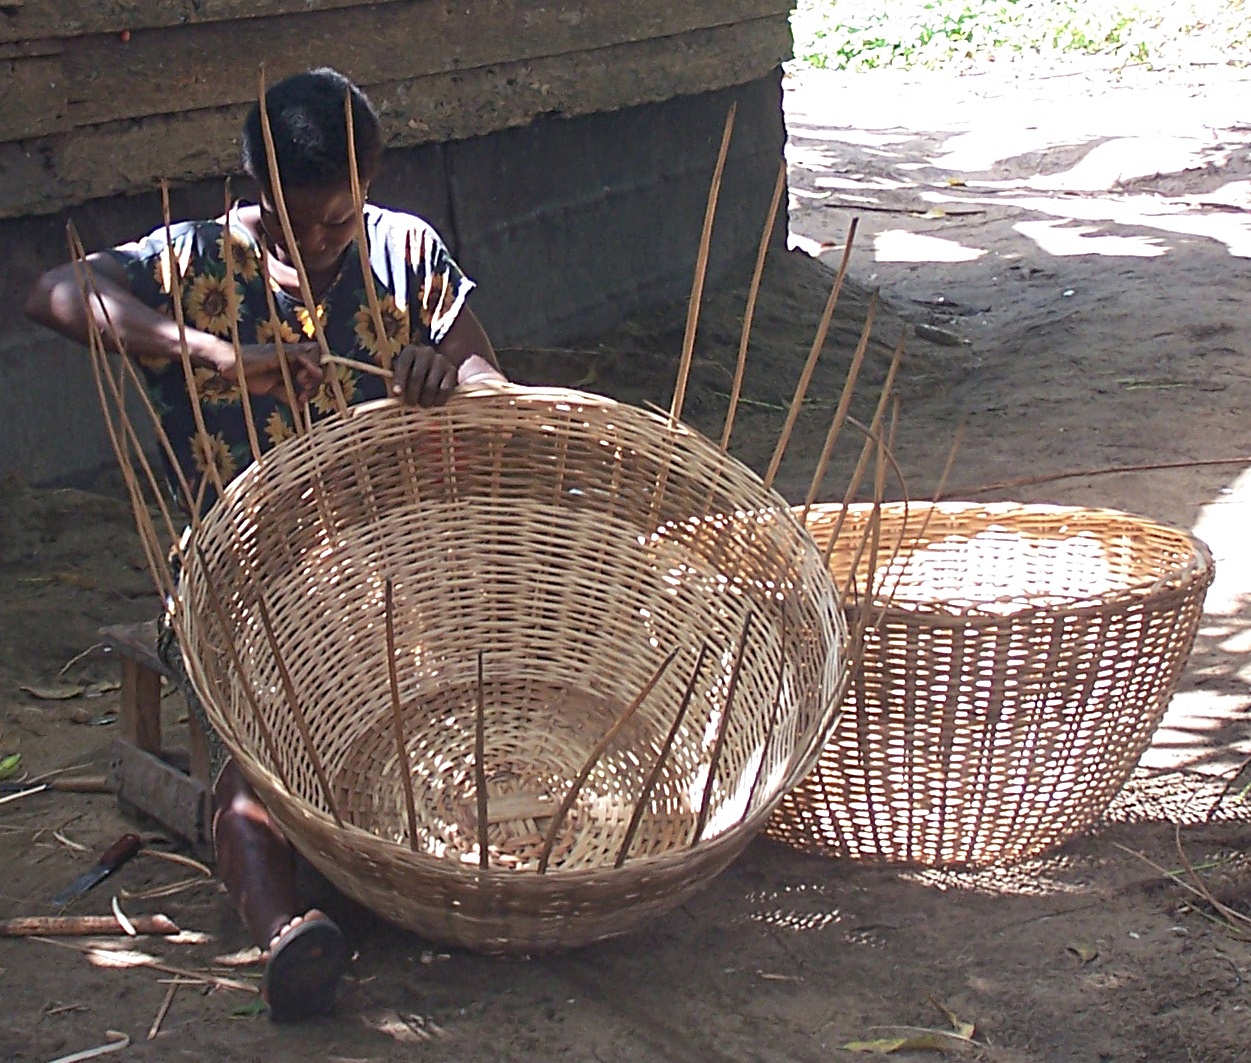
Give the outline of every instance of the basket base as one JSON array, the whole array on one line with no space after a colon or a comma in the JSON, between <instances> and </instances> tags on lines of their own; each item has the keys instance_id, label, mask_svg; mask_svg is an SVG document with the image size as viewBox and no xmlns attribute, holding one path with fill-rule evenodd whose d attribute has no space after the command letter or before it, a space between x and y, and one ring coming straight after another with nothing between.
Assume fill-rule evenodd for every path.
<instances>
[{"instance_id":1,"label":"basket base","mask_svg":"<svg viewBox=\"0 0 1251 1063\"><path fill-rule=\"evenodd\" d=\"M480 865L476 767L473 754L479 689L475 683L445 688L404 709L404 736L416 816L414 846L392 714L376 714L368 727L354 738L350 755L332 782L344 822L425 854L475 867ZM626 706L572 686L532 681L495 679L483 688L488 866L498 870L538 871L555 813L598 742L619 717ZM610 867L625 840L644 777L635 751L660 748L662 738L650 722L634 717L596 763L558 827L547 863L553 869ZM633 857L669 850L692 834L696 818L687 790L678 788L678 780L691 778L674 749L659 777L629 850Z\"/></svg>"}]
</instances>

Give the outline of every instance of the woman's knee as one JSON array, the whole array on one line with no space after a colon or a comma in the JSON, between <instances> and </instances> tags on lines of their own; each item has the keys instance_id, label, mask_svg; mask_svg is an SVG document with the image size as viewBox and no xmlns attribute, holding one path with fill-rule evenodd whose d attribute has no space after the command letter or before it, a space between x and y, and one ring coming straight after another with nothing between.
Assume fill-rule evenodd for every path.
<instances>
[{"instance_id":1,"label":"woman's knee","mask_svg":"<svg viewBox=\"0 0 1251 1063\"><path fill-rule=\"evenodd\" d=\"M223 769L214 788L214 830L216 834L224 830L237 829L262 828L276 835L281 836L263 804L232 760Z\"/></svg>"}]
</instances>

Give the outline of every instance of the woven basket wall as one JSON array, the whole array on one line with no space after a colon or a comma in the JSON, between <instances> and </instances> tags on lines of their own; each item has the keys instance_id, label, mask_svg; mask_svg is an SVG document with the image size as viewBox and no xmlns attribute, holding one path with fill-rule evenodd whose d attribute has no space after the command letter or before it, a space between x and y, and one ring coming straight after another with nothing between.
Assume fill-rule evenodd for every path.
<instances>
[{"instance_id":1,"label":"woven basket wall","mask_svg":"<svg viewBox=\"0 0 1251 1063\"><path fill-rule=\"evenodd\" d=\"M801 849L838 857L921 866L974 867L1008 863L1042 853L1091 826L1123 785L1159 725L1191 649L1213 570L1208 550L1189 533L1121 512L1035 505L955 503L883 506L876 583L889 605L871 607L881 622L867 631L863 661L852 681L844 711L812 773L786 797L766 828L768 835ZM858 564L858 586L866 588L870 558L854 554L872 513L872 506L852 506L831 555L830 570L841 588ZM823 548L835 533L841 506L826 506L809 512L809 529Z\"/></svg>"},{"instance_id":2,"label":"woven basket wall","mask_svg":"<svg viewBox=\"0 0 1251 1063\"><path fill-rule=\"evenodd\" d=\"M388 402L362 406L281 444L233 482L201 526L182 578L180 632L192 682L247 777L300 851L343 891L386 917L439 941L491 952L573 946L629 930L680 902L733 859L819 754L835 711L846 636L844 614L819 552L786 502L705 439L650 413L589 395L507 388L457 396L442 410L415 410ZM674 649L678 656L591 772L556 834L545 874L538 864L554 813L594 748ZM396 740L385 630L385 581L393 583L396 669L405 753L414 789L415 829L411 831ZM636 805L678 713L702 645L708 648L687 710L621 868L615 868ZM480 689L484 719L489 868L479 868L475 740ZM308 724L316 759L302 740L279 659ZM710 770L719 745L702 834L694 837Z\"/></svg>"}]
</instances>

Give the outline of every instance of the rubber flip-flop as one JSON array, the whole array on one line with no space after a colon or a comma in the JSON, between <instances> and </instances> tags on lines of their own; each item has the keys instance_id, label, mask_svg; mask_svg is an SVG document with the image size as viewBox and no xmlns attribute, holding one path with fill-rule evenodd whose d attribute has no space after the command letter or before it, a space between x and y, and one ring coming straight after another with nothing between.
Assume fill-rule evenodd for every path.
<instances>
[{"instance_id":1,"label":"rubber flip-flop","mask_svg":"<svg viewBox=\"0 0 1251 1063\"><path fill-rule=\"evenodd\" d=\"M262 981L262 996L268 1005L271 1021L290 1022L328 1013L333 1009L337 985L347 965L348 953L345 940L338 926L325 915L308 918L285 932L271 950Z\"/></svg>"}]
</instances>

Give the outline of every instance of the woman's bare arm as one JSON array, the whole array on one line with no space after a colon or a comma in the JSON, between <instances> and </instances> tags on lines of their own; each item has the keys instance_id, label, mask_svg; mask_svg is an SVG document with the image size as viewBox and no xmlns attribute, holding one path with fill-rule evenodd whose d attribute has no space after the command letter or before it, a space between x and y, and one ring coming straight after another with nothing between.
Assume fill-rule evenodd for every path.
<instances>
[{"instance_id":1,"label":"woman's bare arm","mask_svg":"<svg viewBox=\"0 0 1251 1063\"><path fill-rule=\"evenodd\" d=\"M67 263L47 271L29 291L24 311L32 319L86 346L89 341L89 311L83 296L81 269L89 269L90 312L110 351L124 350L132 356L148 359L181 360L181 345L177 323L146 305L133 294L123 266L110 255L99 253L89 256L83 264ZM194 364L221 372L235 365L234 347L222 338L188 327L185 332L188 351Z\"/></svg>"},{"instance_id":2,"label":"woman's bare arm","mask_svg":"<svg viewBox=\"0 0 1251 1063\"><path fill-rule=\"evenodd\" d=\"M84 264L68 263L49 270L31 287L24 311L32 319L84 345L89 344L91 314L109 350L144 359L182 360L182 343L176 321L157 312L134 295L122 264L110 255L99 253L88 256ZM232 342L209 333L186 326L183 331L192 365L209 369L235 382L238 378L238 359ZM277 350L273 345L249 345L241 348L250 391L255 394L284 394ZM291 361L299 398L306 399L319 385L323 377L315 344L287 344L284 352ZM83 269L89 269L90 312L83 293Z\"/></svg>"}]
</instances>

